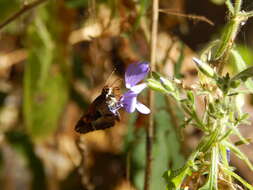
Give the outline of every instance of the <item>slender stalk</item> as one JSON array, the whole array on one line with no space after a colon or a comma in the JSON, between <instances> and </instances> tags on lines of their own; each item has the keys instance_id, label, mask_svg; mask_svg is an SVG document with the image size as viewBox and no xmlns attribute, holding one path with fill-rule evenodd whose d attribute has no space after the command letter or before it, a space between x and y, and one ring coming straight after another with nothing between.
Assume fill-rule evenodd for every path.
<instances>
[{"instance_id":1,"label":"slender stalk","mask_svg":"<svg viewBox=\"0 0 253 190\"><path fill-rule=\"evenodd\" d=\"M44 2L48 1L46 0L36 0L32 2L33 3L26 4L18 11L12 15L0 24L0 30L2 29L9 24L15 20L28 11L43 3Z\"/></svg>"},{"instance_id":2,"label":"slender stalk","mask_svg":"<svg viewBox=\"0 0 253 190\"><path fill-rule=\"evenodd\" d=\"M246 14L248 18L253 16L253 11L249 11L251 12L244 13Z\"/></svg>"},{"instance_id":3,"label":"slender stalk","mask_svg":"<svg viewBox=\"0 0 253 190\"><path fill-rule=\"evenodd\" d=\"M242 23L246 21L248 19L247 14L240 12L242 2L240 1L242 0L236 0L235 2L234 13L231 18L228 24L224 33L223 34L222 38L221 43L216 53L215 59L216 61L216 65L218 68L218 74L222 74L223 69L229 57L230 50L232 49L235 39L239 31L241 24Z\"/></svg>"},{"instance_id":4,"label":"slender stalk","mask_svg":"<svg viewBox=\"0 0 253 190\"><path fill-rule=\"evenodd\" d=\"M208 24L213 26L214 24L211 20L203 16L196 15L190 14L186 14L179 12L174 11L169 9L159 9L159 12L164 13L169 15L180 16L178 17L183 17L194 20L201 21L208 23Z\"/></svg>"},{"instance_id":5,"label":"slender stalk","mask_svg":"<svg viewBox=\"0 0 253 190\"><path fill-rule=\"evenodd\" d=\"M235 14L238 14L240 12L242 3L242 0L235 0L235 4L234 8L235 10Z\"/></svg>"},{"instance_id":6,"label":"slender stalk","mask_svg":"<svg viewBox=\"0 0 253 190\"><path fill-rule=\"evenodd\" d=\"M149 122L147 130L146 149L146 164L145 175L144 186L144 190L149 190L150 188L150 181L152 173L152 163L153 157L152 152L153 148L154 128L154 115L155 114L151 113L149 118ZM156 56L156 51L157 37L158 25L159 5L159 0L153 0L152 11L152 26L151 33L150 50L151 54L150 59L150 64L151 70L155 70ZM154 93L151 89L148 93L149 95L149 106L151 110L154 110Z\"/></svg>"}]
</instances>

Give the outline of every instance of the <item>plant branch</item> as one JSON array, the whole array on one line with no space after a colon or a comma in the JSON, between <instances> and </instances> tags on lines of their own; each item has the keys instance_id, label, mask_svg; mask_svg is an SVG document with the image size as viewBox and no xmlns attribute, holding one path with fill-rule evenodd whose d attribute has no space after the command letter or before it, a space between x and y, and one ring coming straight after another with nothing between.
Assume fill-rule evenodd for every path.
<instances>
[{"instance_id":1,"label":"plant branch","mask_svg":"<svg viewBox=\"0 0 253 190\"><path fill-rule=\"evenodd\" d=\"M208 23L208 24L213 26L214 24L211 20L203 16L196 15L190 14L186 14L178 12L172 11L174 10L166 9L159 9L159 12L164 13L170 15L178 16L180 17L184 17L189 19L202 21Z\"/></svg>"},{"instance_id":2,"label":"plant branch","mask_svg":"<svg viewBox=\"0 0 253 190\"><path fill-rule=\"evenodd\" d=\"M214 59L216 60L216 65L218 68L218 73L221 74L222 74L223 69L228 59L230 51L232 48L236 37L239 31L241 24L242 23L246 21L248 19L247 14L240 12L241 4L242 3L241 0L236 0L235 3L234 13L229 21L228 25L227 25L222 37L220 46L219 47L217 51Z\"/></svg>"},{"instance_id":3,"label":"plant branch","mask_svg":"<svg viewBox=\"0 0 253 190\"><path fill-rule=\"evenodd\" d=\"M238 14L240 11L242 3L242 0L235 0L235 4L234 8L235 10L235 14Z\"/></svg>"},{"instance_id":4,"label":"plant branch","mask_svg":"<svg viewBox=\"0 0 253 190\"><path fill-rule=\"evenodd\" d=\"M253 15L253 11L249 11L251 12L247 12L246 14L248 18L252 17Z\"/></svg>"},{"instance_id":5,"label":"plant branch","mask_svg":"<svg viewBox=\"0 0 253 190\"><path fill-rule=\"evenodd\" d=\"M33 3L26 4L18 11L12 15L0 24L0 30L4 28L4 27L12 22L28 11L43 3L44 2L48 1L46 0L36 0L32 2Z\"/></svg>"},{"instance_id":6,"label":"plant branch","mask_svg":"<svg viewBox=\"0 0 253 190\"><path fill-rule=\"evenodd\" d=\"M152 163L153 157L152 152L153 148L154 128L154 115L151 111L151 113L149 117L149 121L147 130L146 149L146 164L145 175L144 186L144 190L149 190L150 188L150 181L152 174ZM151 33L150 50L151 54L150 59L150 66L151 70L155 71L156 57L156 52L157 36L158 26L159 6L159 0L153 0L152 11L152 26ZM154 110L154 92L150 89L148 95L149 93L149 106L151 110Z\"/></svg>"}]
</instances>

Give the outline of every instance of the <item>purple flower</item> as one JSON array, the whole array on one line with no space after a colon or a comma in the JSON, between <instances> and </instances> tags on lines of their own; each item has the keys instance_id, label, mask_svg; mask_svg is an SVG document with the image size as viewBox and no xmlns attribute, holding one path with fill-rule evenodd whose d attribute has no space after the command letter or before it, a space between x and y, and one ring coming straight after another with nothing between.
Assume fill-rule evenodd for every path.
<instances>
[{"instance_id":1,"label":"purple flower","mask_svg":"<svg viewBox=\"0 0 253 190\"><path fill-rule=\"evenodd\" d=\"M136 109L141 113L145 114L149 114L150 113L150 109L138 101L137 98L138 94L148 86L144 83L142 83L137 85L137 83L144 79L148 73L150 69L149 64L146 62L140 62L129 65L129 66L126 71L125 76L125 83L126 87L130 90L123 94L123 95L120 100L121 103L125 110L130 113L134 112Z\"/></svg>"},{"instance_id":2,"label":"purple flower","mask_svg":"<svg viewBox=\"0 0 253 190\"><path fill-rule=\"evenodd\" d=\"M125 82L126 88L130 89L134 86L139 82L145 78L150 70L149 64L146 62L138 62L136 63L130 64L127 69L125 73Z\"/></svg>"}]
</instances>

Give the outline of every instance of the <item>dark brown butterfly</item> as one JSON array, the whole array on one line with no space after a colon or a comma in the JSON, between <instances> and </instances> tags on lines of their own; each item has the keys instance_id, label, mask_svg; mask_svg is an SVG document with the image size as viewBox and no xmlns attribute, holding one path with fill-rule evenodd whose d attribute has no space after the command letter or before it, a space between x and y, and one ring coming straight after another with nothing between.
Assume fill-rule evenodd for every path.
<instances>
[{"instance_id":1,"label":"dark brown butterfly","mask_svg":"<svg viewBox=\"0 0 253 190\"><path fill-rule=\"evenodd\" d=\"M102 91L100 95L94 100L88 108L88 112L84 114L77 123L75 127L75 130L80 133L86 133L97 130L101 130L112 127L115 125L115 120L118 121L120 120L120 115L118 111L119 107L120 109L120 104L118 100L116 99L114 91L119 89L116 87L112 88L112 87L105 86Z\"/></svg>"}]
</instances>

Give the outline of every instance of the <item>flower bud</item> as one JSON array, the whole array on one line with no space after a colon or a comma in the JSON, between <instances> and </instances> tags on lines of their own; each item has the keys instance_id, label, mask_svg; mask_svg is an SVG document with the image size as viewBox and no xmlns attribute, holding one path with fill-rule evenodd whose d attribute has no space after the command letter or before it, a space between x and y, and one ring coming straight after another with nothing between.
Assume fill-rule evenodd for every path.
<instances>
[{"instance_id":1,"label":"flower bud","mask_svg":"<svg viewBox=\"0 0 253 190\"><path fill-rule=\"evenodd\" d=\"M161 83L154 79L150 78L151 79L147 79L147 84L149 87L150 88L156 91L164 93L168 93L166 89L163 87Z\"/></svg>"},{"instance_id":2,"label":"flower bud","mask_svg":"<svg viewBox=\"0 0 253 190\"><path fill-rule=\"evenodd\" d=\"M169 80L163 77L160 77L160 80L163 87L169 91L174 91L175 89L172 82Z\"/></svg>"},{"instance_id":3,"label":"flower bud","mask_svg":"<svg viewBox=\"0 0 253 190\"><path fill-rule=\"evenodd\" d=\"M206 63L202 62L200 59L194 58L193 59L193 60L196 64L198 68L202 73L211 78L215 78L216 75L215 72L212 67L211 67Z\"/></svg>"}]
</instances>

